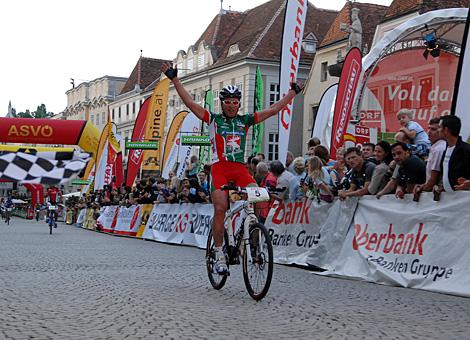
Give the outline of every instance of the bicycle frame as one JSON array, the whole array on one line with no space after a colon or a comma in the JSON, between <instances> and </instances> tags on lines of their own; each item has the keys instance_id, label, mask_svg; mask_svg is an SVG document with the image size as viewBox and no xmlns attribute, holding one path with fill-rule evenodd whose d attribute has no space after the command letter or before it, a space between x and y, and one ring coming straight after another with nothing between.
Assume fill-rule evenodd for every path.
<instances>
[{"instance_id":1,"label":"bicycle frame","mask_svg":"<svg viewBox=\"0 0 470 340\"><path fill-rule=\"evenodd\" d=\"M240 254L243 258L243 253L247 245L249 245L249 229L250 225L258 222L258 218L256 216L254 212L254 208L253 203L249 202L245 202L237 208L227 210L226 216L224 220L224 226L227 231L230 246L234 246L239 248ZM246 212L246 217L243 224L240 228L243 232L242 237L240 244L235 243L234 231L232 227L233 216L238 213L243 210ZM247 251L248 261L251 262L252 260L250 251Z\"/></svg>"}]
</instances>

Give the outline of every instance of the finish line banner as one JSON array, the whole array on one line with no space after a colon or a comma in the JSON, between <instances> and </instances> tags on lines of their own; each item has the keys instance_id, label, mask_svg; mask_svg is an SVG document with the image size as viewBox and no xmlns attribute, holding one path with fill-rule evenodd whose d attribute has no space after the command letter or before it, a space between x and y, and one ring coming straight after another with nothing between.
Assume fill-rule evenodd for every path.
<instances>
[{"instance_id":1,"label":"finish line banner","mask_svg":"<svg viewBox=\"0 0 470 340\"><path fill-rule=\"evenodd\" d=\"M373 282L465 296L470 296L470 269L468 265L470 261L468 224L470 213L466 207L470 206L470 196L467 191L466 192L443 193L439 202L433 201L431 193L423 193L419 202L412 202L412 195L406 195L404 200L398 200L392 195L388 195L378 200L373 196L365 196L359 202L354 219L338 259L334 265L334 270L323 274L337 275L357 278Z\"/></svg>"},{"instance_id":2,"label":"finish line banner","mask_svg":"<svg viewBox=\"0 0 470 340\"><path fill-rule=\"evenodd\" d=\"M265 224L273 243L274 263L284 264L313 265L327 270L332 268L331 264L335 261L342 247L355 211L358 199L354 198L343 201L336 200L332 203L322 202L318 203L314 200L306 199L297 201L277 202L270 211Z\"/></svg>"}]
</instances>

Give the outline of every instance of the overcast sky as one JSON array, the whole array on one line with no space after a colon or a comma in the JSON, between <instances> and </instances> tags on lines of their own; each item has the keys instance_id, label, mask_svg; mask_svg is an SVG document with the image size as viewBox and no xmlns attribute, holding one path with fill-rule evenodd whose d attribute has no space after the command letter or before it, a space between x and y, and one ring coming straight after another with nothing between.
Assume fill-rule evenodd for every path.
<instances>
[{"instance_id":1,"label":"overcast sky","mask_svg":"<svg viewBox=\"0 0 470 340\"><path fill-rule=\"evenodd\" d=\"M76 2L51 0L0 1L0 44L1 48L0 71L0 116L6 115L10 99L17 112L29 109L33 112L39 104L44 103L49 111L56 113L63 111L67 104L65 92L71 88L70 78L75 78L75 85L107 75L128 77L136 63L142 48L144 57L174 59L179 49L185 50L195 42L220 9L220 0L157 0L81 0ZM268 0L224 0L224 9L243 11L266 2ZM312 0L313 4L318 7L339 10L345 5L345 0ZM366 2L389 5L392 0L371 0Z\"/></svg>"}]
</instances>

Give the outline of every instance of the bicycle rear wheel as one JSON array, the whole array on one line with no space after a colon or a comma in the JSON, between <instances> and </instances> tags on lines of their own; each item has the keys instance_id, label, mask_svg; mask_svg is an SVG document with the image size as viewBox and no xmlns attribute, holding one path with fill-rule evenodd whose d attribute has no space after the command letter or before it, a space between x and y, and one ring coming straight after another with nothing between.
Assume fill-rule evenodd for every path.
<instances>
[{"instance_id":1,"label":"bicycle rear wheel","mask_svg":"<svg viewBox=\"0 0 470 340\"><path fill-rule=\"evenodd\" d=\"M49 216L49 229L50 235L52 234L52 230L54 221L53 218L54 218L53 213L50 213Z\"/></svg>"},{"instance_id":2,"label":"bicycle rear wheel","mask_svg":"<svg viewBox=\"0 0 470 340\"><path fill-rule=\"evenodd\" d=\"M227 279L227 275L222 275L215 273L214 269L214 265L216 260L214 246L215 248L214 241L212 235L212 229L208 236L206 248L206 265L208 277L211 284L214 289L218 290L222 288L225 284ZM228 240L228 236L226 230L224 230L224 239L223 250L225 254L227 250ZM227 265L228 267L228 260Z\"/></svg>"},{"instance_id":3,"label":"bicycle rear wheel","mask_svg":"<svg viewBox=\"0 0 470 340\"><path fill-rule=\"evenodd\" d=\"M273 271L273 250L271 241L267 229L261 223L257 223L250 226L249 244L245 246L243 254L243 273L245 285L250 296L255 300L260 300L265 297L269 289L271 283ZM251 255L251 260L248 255L249 251Z\"/></svg>"}]
</instances>

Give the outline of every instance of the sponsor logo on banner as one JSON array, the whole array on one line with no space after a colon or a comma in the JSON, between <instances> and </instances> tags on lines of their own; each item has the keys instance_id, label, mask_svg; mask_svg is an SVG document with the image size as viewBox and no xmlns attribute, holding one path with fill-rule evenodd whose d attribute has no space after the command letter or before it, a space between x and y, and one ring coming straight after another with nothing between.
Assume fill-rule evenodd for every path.
<instances>
[{"instance_id":1,"label":"sponsor logo on banner","mask_svg":"<svg viewBox=\"0 0 470 340\"><path fill-rule=\"evenodd\" d=\"M351 113L352 105L354 101L357 87L359 80L362 68L361 60L362 58L360 50L357 48L351 48L346 56L342 70L335 103L332 130L332 138L330 150L331 158L335 159L337 150L343 146L343 137L349 124Z\"/></svg>"},{"instance_id":2,"label":"sponsor logo on banner","mask_svg":"<svg viewBox=\"0 0 470 340\"><path fill-rule=\"evenodd\" d=\"M402 200L396 200L392 195L384 197L379 201L372 197L364 197L360 200L354 216L354 220L334 267L335 275L349 276L375 282L457 294L470 295L470 288L462 283L468 281L470 273L466 268L470 258L461 252L469 241L463 232L468 224L469 214L462 208L469 205L470 195L462 192L442 195L438 206L433 200L431 193L422 193L419 202L413 202L409 194ZM453 240L450 248L448 240Z\"/></svg>"},{"instance_id":3,"label":"sponsor logo on banner","mask_svg":"<svg viewBox=\"0 0 470 340\"><path fill-rule=\"evenodd\" d=\"M283 32L281 53L280 76L280 89L281 97L286 95L290 88L290 84L296 81L300 56L302 40L308 5L308 1L302 0L288 0L286 4ZM284 164L286 159L289 142L291 122L291 118L293 107L293 100L279 113L279 160Z\"/></svg>"},{"instance_id":4,"label":"sponsor logo on banner","mask_svg":"<svg viewBox=\"0 0 470 340\"><path fill-rule=\"evenodd\" d=\"M132 236L136 236L138 229L140 225L140 218L141 216L140 211L141 205L134 205L129 207L119 207L117 217L117 221L113 231L114 234Z\"/></svg>"},{"instance_id":5,"label":"sponsor logo on banner","mask_svg":"<svg viewBox=\"0 0 470 340\"><path fill-rule=\"evenodd\" d=\"M309 224L309 211L313 201L308 199L302 201L298 201L280 202L271 209L274 209L274 213L271 221L275 224Z\"/></svg>"}]
</instances>

